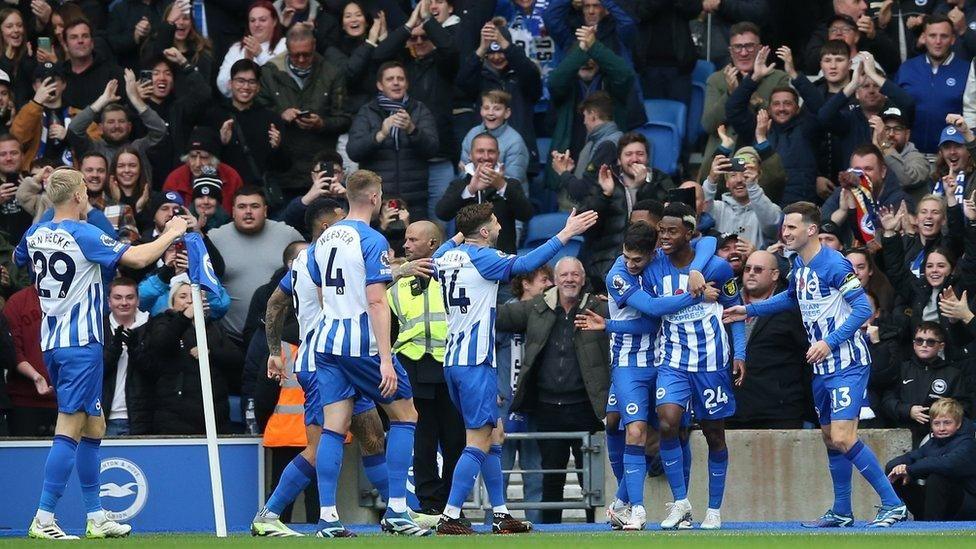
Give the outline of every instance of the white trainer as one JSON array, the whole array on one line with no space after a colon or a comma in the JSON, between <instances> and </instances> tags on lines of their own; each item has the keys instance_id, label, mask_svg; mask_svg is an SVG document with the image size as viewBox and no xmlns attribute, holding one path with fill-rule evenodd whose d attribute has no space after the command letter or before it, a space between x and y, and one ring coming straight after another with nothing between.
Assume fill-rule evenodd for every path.
<instances>
[{"instance_id":1,"label":"white trainer","mask_svg":"<svg viewBox=\"0 0 976 549\"><path fill-rule=\"evenodd\" d=\"M623 524L621 529L627 531L634 531L643 530L646 524L646 511L644 507L640 505L636 505L631 507L629 519L626 523Z\"/></svg>"},{"instance_id":2,"label":"white trainer","mask_svg":"<svg viewBox=\"0 0 976 549\"><path fill-rule=\"evenodd\" d=\"M35 516L28 530L28 537L36 539L59 540L79 540L78 536L66 534L54 520L49 524L41 524Z\"/></svg>"},{"instance_id":3,"label":"white trainer","mask_svg":"<svg viewBox=\"0 0 976 549\"><path fill-rule=\"evenodd\" d=\"M707 509L705 517L700 526L701 529L708 530L715 530L721 528L721 517L719 509L712 509Z\"/></svg>"},{"instance_id":4,"label":"white trainer","mask_svg":"<svg viewBox=\"0 0 976 549\"><path fill-rule=\"evenodd\" d=\"M688 499L683 499L666 505L670 508L667 517L661 523L661 528L667 530L678 529L681 523L686 520L690 522L692 507Z\"/></svg>"},{"instance_id":5,"label":"white trainer","mask_svg":"<svg viewBox=\"0 0 976 549\"><path fill-rule=\"evenodd\" d=\"M130 534L132 529L131 525L119 523L108 519L98 524L94 520L88 519L87 522L85 537L89 539L119 538L126 537Z\"/></svg>"},{"instance_id":6,"label":"white trainer","mask_svg":"<svg viewBox=\"0 0 976 549\"><path fill-rule=\"evenodd\" d=\"M618 500L606 508L606 514L608 522L613 530L619 530L623 529L624 525L629 521L631 513L631 506Z\"/></svg>"}]
</instances>

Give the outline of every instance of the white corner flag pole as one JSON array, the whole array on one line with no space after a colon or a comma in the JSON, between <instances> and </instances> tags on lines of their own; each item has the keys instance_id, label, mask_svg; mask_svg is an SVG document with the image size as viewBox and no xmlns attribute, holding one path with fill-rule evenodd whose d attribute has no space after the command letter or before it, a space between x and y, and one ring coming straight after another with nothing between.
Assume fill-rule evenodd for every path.
<instances>
[{"instance_id":1,"label":"white corner flag pole","mask_svg":"<svg viewBox=\"0 0 976 549\"><path fill-rule=\"evenodd\" d=\"M191 284L193 315L199 361L208 454L216 534L220 538L227 537L227 532L217 438L208 344L206 339L205 314L203 310L201 290L199 284Z\"/></svg>"}]
</instances>

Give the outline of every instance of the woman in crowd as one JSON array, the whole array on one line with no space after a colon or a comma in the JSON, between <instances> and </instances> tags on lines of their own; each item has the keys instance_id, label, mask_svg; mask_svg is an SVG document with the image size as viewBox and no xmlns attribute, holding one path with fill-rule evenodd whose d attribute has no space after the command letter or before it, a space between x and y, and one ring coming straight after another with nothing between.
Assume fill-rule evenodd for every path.
<instances>
[{"instance_id":1,"label":"woman in crowd","mask_svg":"<svg viewBox=\"0 0 976 549\"><path fill-rule=\"evenodd\" d=\"M866 248L859 247L847 250L844 255L851 263L862 287L872 292L876 297L876 310L884 316L891 312L894 299L894 291L887 277L878 267L874 257Z\"/></svg>"},{"instance_id":2,"label":"woman in crowd","mask_svg":"<svg viewBox=\"0 0 976 549\"><path fill-rule=\"evenodd\" d=\"M151 188L148 175L143 168L141 157L136 149L130 145L126 145L120 148L113 161L109 171L108 195L115 203L130 206L134 214L138 226L141 231L152 222L152 213L146 211L151 197Z\"/></svg>"},{"instance_id":3,"label":"woman in crowd","mask_svg":"<svg viewBox=\"0 0 976 549\"><path fill-rule=\"evenodd\" d=\"M189 282L175 283L170 291L169 310L151 319L142 343L145 356L155 357L150 361L143 361L139 366L146 369L156 378L153 417L153 434L180 435L200 435L205 431L201 386L198 361L199 351L193 322L194 314ZM232 344L216 321L206 320L206 329L214 403L218 432L228 433L229 425L228 379L240 379L243 358L239 350Z\"/></svg>"},{"instance_id":4,"label":"woman in crowd","mask_svg":"<svg viewBox=\"0 0 976 549\"><path fill-rule=\"evenodd\" d=\"M201 35L194 25L193 20L190 15L181 11L174 9L175 2L166 8L163 15L164 20L159 29L155 30L152 37L144 43L142 50L141 61L144 66L163 57L163 50L174 47L180 51L190 64L196 67L206 81L211 82L215 63L211 44L209 40Z\"/></svg>"},{"instance_id":5,"label":"woman in crowd","mask_svg":"<svg viewBox=\"0 0 976 549\"><path fill-rule=\"evenodd\" d=\"M31 55L32 51L28 39L22 14L17 10L9 7L0 10L0 48L3 52L0 56L0 69L8 74L12 82L14 96L17 106L27 102L33 96L33 71L36 64Z\"/></svg>"},{"instance_id":6,"label":"woman in crowd","mask_svg":"<svg viewBox=\"0 0 976 549\"><path fill-rule=\"evenodd\" d=\"M234 63L240 59L246 58L251 59L259 65L263 65L272 58L287 51L286 44L278 14L271 2L264 0L256 0L250 7L248 11L248 33L242 39L231 46L224 58L217 77L217 87L223 95L230 97L230 70Z\"/></svg>"}]
</instances>

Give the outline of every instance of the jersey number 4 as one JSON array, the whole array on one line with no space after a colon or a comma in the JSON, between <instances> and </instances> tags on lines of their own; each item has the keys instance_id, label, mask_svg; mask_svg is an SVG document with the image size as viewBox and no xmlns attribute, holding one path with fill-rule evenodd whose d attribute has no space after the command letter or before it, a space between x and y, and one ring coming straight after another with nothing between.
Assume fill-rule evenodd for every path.
<instances>
[{"instance_id":1,"label":"jersey number 4","mask_svg":"<svg viewBox=\"0 0 976 549\"><path fill-rule=\"evenodd\" d=\"M35 266L36 280L35 284L40 297L51 298L51 291L42 287L45 278L49 276L54 280L61 283L57 298L64 299L67 295L76 273L76 267L71 257L63 252L53 252L49 259L40 251L35 251L32 259Z\"/></svg>"},{"instance_id":2,"label":"jersey number 4","mask_svg":"<svg viewBox=\"0 0 976 549\"><path fill-rule=\"evenodd\" d=\"M457 281L458 271L454 270L449 281L445 275L441 272L441 284L443 289L445 302L451 307L459 307L462 314L466 314L471 301L466 295L466 290L462 287L457 287ZM455 289L458 292L455 294Z\"/></svg>"},{"instance_id":3,"label":"jersey number 4","mask_svg":"<svg viewBox=\"0 0 976 549\"><path fill-rule=\"evenodd\" d=\"M330 287L335 287L338 295L344 294L345 281L343 277L343 273L341 268L337 268L333 271L333 266L337 250L336 248L332 248L328 261L325 279L325 286Z\"/></svg>"}]
</instances>

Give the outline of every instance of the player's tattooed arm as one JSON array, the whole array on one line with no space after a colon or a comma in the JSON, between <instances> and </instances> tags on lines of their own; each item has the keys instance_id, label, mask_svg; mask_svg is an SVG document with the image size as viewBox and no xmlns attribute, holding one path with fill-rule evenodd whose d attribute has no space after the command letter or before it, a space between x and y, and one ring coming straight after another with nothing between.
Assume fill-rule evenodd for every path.
<instances>
[{"instance_id":1,"label":"player's tattooed arm","mask_svg":"<svg viewBox=\"0 0 976 549\"><path fill-rule=\"evenodd\" d=\"M265 328L268 347L270 356L278 356L281 352L282 333L285 319L292 307L291 300L281 289L276 287L268 301L265 319Z\"/></svg>"}]
</instances>

